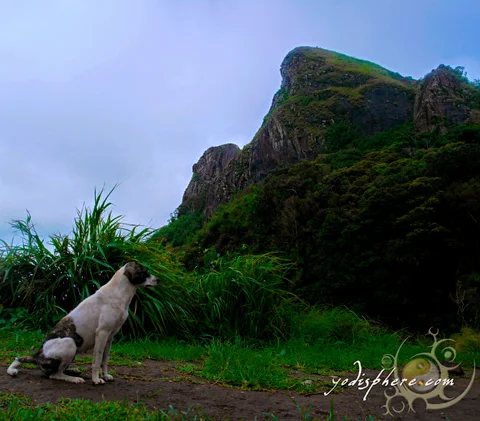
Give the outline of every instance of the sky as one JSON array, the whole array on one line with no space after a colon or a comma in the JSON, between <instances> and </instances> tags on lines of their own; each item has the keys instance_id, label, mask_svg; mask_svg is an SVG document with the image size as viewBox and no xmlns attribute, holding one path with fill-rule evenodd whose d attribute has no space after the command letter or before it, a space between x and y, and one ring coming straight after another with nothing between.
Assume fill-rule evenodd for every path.
<instances>
[{"instance_id":1,"label":"sky","mask_svg":"<svg viewBox=\"0 0 480 421\"><path fill-rule=\"evenodd\" d=\"M296 46L318 46L377 63L406 76L420 78L440 64L465 66L469 79L480 78L479 16L480 2L476 0L242 0L29 0L0 0L0 238L9 243L19 236L11 228L10 221L25 218L28 210L40 236L70 232L78 209L93 204L94 188L109 190L119 182L111 196L114 214L124 215L124 222L157 228L165 225L177 206L192 175L192 166L209 147L231 142L241 147L249 142L259 127L281 82L279 67L285 55Z\"/></svg>"}]
</instances>

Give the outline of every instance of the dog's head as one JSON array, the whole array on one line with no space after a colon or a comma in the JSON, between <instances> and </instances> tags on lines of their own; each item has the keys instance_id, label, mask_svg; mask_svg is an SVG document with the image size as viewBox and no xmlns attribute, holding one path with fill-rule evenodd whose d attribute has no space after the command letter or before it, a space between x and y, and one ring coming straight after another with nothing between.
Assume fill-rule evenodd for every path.
<instances>
[{"instance_id":1,"label":"dog's head","mask_svg":"<svg viewBox=\"0 0 480 421\"><path fill-rule=\"evenodd\" d=\"M156 286L158 282L157 278L150 274L146 268L142 265L138 263L134 262L128 262L124 267L124 274L128 279L131 283L137 287L151 287Z\"/></svg>"}]
</instances>

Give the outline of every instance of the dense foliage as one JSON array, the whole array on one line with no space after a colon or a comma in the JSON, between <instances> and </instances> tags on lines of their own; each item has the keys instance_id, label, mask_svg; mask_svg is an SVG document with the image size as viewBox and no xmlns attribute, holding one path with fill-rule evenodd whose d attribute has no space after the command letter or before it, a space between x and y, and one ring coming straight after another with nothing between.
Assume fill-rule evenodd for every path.
<instances>
[{"instance_id":1,"label":"dense foliage","mask_svg":"<svg viewBox=\"0 0 480 421\"><path fill-rule=\"evenodd\" d=\"M153 234L151 238L168 242L171 246L176 247L184 244L189 241L194 233L202 227L203 221L203 214L189 210L182 212L177 208L166 225L162 227Z\"/></svg>"},{"instance_id":2,"label":"dense foliage","mask_svg":"<svg viewBox=\"0 0 480 421\"><path fill-rule=\"evenodd\" d=\"M239 193L231 202L218 208L216 213L184 248L186 264L202 266L203 249L212 248L221 255L240 251L256 253L279 251L297 264L298 271L289 275L297 283L293 290L312 302L348 306L353 310L382 320L394 326L405 326L422 331L433 325L456 330L461 324L479 327L480 317L478 301L480 275L480 126L468 125L452 128L447 134L429 133L417 135L412 125L407 125L369 137L356 135L353 128L345 127L339 132L327 134L327 142L331 142L333 152L315 159L273 171L262 183Z\"/></svg>"}]
</instances>

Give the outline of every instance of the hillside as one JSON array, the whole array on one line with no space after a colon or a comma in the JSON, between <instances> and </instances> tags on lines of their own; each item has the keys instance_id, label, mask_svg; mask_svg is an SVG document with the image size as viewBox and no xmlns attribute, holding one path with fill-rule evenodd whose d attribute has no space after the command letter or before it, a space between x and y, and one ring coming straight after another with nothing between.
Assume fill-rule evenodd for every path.
<instances>
[{"instance_id":1,"label":"hillside","mask_svg":"<svg viewBox=\"0 0 480 421\"><path fill-rule=\"evenodd\" d=\"M210 148L194 167L194 174L175 216L160 232L165 242L175 246L190 268L202 266L219 254L278 252L296 263L296 270L291 272L292 290L313 303L347 306L355 311L380 319L393 326L424 330L434 324L452 330L462 324L480 326L480 230L480 90L464 78L462 69L441 65L419 81L404 77L372 63L318 48L300 47L290 52L281 64L282 84L262 125L251 142L241 150L232 145Z\"/></svg>"}]
</instances>

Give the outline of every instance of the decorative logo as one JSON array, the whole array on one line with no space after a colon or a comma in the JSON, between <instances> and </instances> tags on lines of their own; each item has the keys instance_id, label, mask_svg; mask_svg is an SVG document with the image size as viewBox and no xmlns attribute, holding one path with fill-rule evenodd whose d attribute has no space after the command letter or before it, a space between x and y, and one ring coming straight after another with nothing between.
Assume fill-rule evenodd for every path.
<instances>
[{"instance_id":1,"label":"decorative logo","mask_svg":"<svg viewBox=\"0 0 480 421\"><path fill-rule=\"evenodd\" d=\"M449 379L449 372L458 368L459 364L455 365L456 351L452 346L446 346L447 343L456 341L449 339L437 340L438 330L434 334L430 328L428 334L433 337L434 342L429 353L422 353L414 355L410 361L405 365L400 376L398 366L398 359L402 346L408 338L401 344L395 356L388 354L381 359L384 370L391 370L395 378L391 385L394 389L394 393L390 395L385 391L387 402L383 407L386 411L384 415L389 415L393 416L404 411L408 403L408 411L414 411L413 403L417 398L424 401L427 409L443 409L453 406L466 396L473 384L475 376L475 365L474 365L472 377L466 389L458 397L446 397L445 388L454 384L453 379ZM438 404L430 401L436 398L444 401ZM401 403L400 407L396 407L396 403Z\"/></svg>"}]
</instances>

